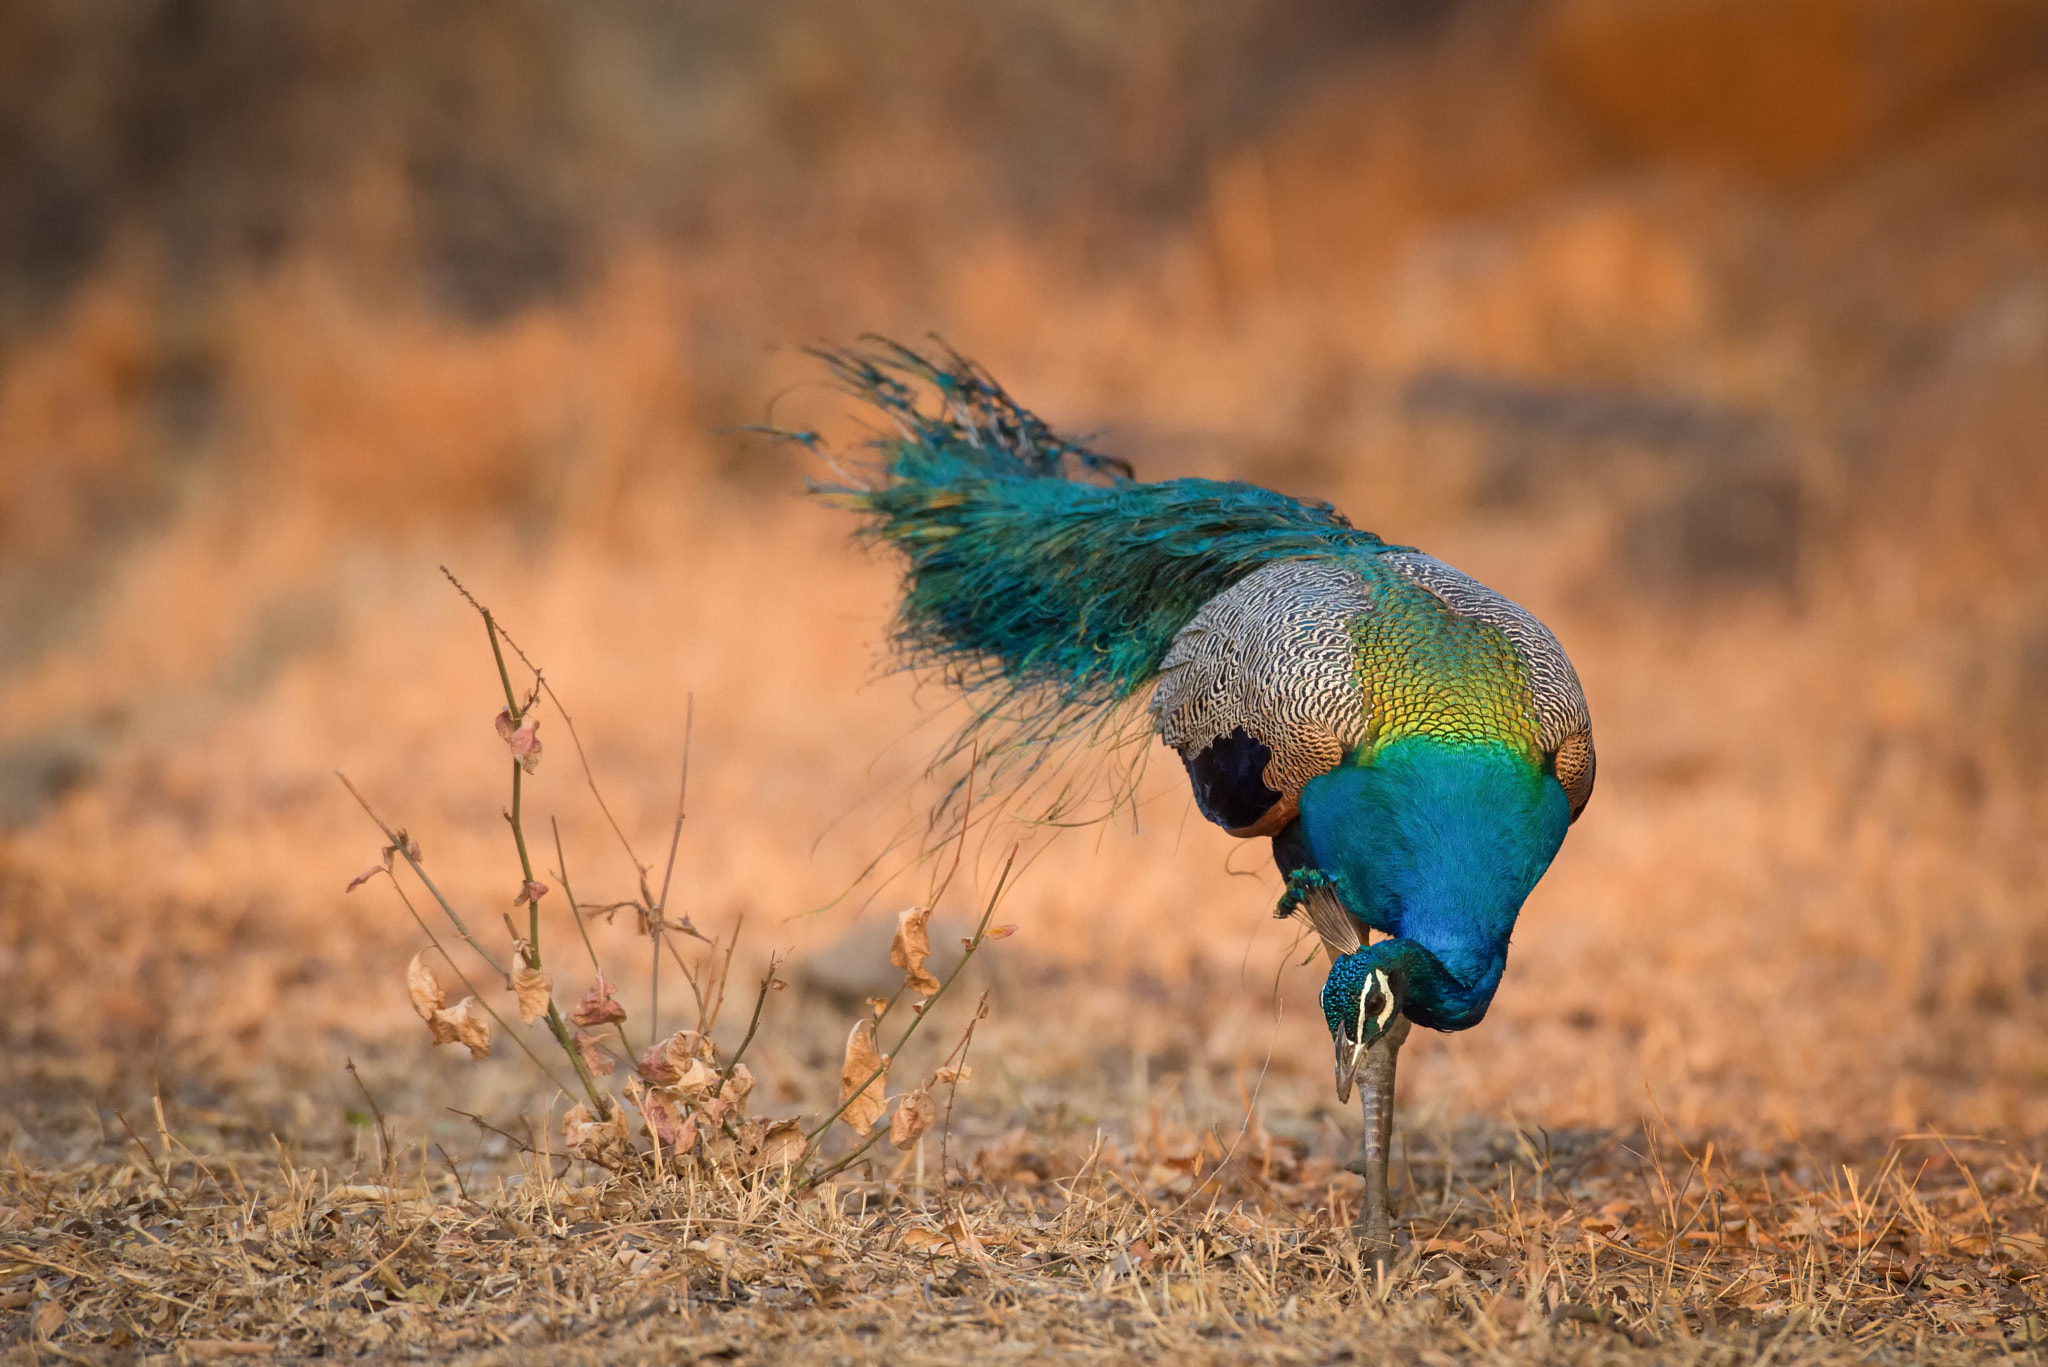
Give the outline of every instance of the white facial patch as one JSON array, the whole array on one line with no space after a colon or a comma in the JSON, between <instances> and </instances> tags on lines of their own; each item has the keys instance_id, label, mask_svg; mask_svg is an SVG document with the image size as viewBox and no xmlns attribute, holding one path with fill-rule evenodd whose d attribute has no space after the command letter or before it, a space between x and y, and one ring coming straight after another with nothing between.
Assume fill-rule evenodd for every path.
<instances>
[{"instance_id":1,"label":"white facial patch","mask_svg":"<svg viewBox=\"0 0 2048 1367\"><path fill-rule=\"evenodd\" d=\"M1371 980L1381 993L1385 1004L1382 1010L1375 1019L1381 1033L1385 1030L1395 1010L1395 1004L1390 984L1384 972L1376 970L1371 975ZM1361 1021L1362 1023L1364 1002L1369 993L1361 993Z\"/></svg>"}]
</instances>

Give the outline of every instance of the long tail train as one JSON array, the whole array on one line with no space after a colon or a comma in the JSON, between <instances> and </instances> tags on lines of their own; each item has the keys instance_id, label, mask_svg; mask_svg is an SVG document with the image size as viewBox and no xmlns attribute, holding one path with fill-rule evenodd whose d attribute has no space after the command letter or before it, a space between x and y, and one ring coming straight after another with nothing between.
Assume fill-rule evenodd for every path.
<instances>
[{"instance_id":1,"label":"long tail train","mask_svg":"<svg viewBox=\"0 0 2048 1367\"><path fill-rule=\"evenodd\" d=\"M1054 433L969 360L947 350L928 355L885 341L872 350L819 352L848 390L880 411L895 431L876 437L870 484L818 487L865 517L864 535L892 544L906 559L906 581L894 640L904 667L935 672L969 695L975 712L942 759L976 746L1000 763L1023 758L1027 768L1066 739L1092 731L1151 683L1175 636L1210 598L1267 563L1339 548L1372 551L1385 544L1323 503L1300 501L1243 483L1192 479L1139 483L1128 465Z\"/></svg>"}]
</instances>

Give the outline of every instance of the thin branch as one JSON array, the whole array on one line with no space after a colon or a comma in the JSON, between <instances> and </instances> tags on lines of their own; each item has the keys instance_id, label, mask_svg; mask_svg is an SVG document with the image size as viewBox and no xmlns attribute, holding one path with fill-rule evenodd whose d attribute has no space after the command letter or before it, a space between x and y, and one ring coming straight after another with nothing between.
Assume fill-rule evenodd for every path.
<instances>
[{"instance_id":1,"label":"thin branch","mask_svg":"<svg viewBox=\"0 0 2048 1367\"><path fill-rule=\"evenodd\" d=\"M380 1106L361 1077L351 1058L346 1058L346 1069L358 1085L371 1109L377 1125L380 1148L381 1167L388 1184L395 1176L389 1130Z\"/></svg>"},{"instance_id":2,"label":"thin branch","mask_svg":"<svg viewBox=\"0 0 2048 1367\"><path fill-rule=\"evenodd\" d=\"M459 915L424 870L410 847L410 843L383 821L342 771L336 770L336 775L386 838L390 847L403 857L466 942L477 952L494 971L509 979L509 973L469 930Z\"/></svg>"},{"instance_id":3,"label":"thin branch","mask_svg":"<svg viewBox=\"0 0 2048 1367\"><path fill-rule=\"evenodd\" d=\"M521 814L525 761L516 754L512 757L512 793L510 810L505 815L514 837L523 876L523 889L534 884L532 865L524 835ZM500 644L498 629L490 610L480 608L506 697L506 711L516 728L523 720L525 710L521 706L512 687ZM529 930L526 956L529 968L538 969L542 966L541 958L538 897L529 897Z\"/></svg>"},{"instance_id":4,"label":"thin branch","mask_svg":"<svg viewBox=\"0 0 2048 1367\"><path fill-rule=\"evenodd\" d=\"M587 784L633 866L644 874L645 867L637 856L599 789L572 717L540 669L509 634L499 627L504 641L533 673L539 686L556 709L568 730ZM485 608L443 564L441 571L460 595L481 613L487 612Z\"/></svg>"},{"instance_id":5,"label":"thin branch","mask_svg":"<svg viewBox=\"0 0 2048 1367\"><path fill-rule=\"evenodd\" d=\"M676 816L659 901L656 905L657 915L665 916L674 868L677 857L680 835L686 815L686 802L694 724L694 693L686 694L686 723Z\"/></svg>"},{"instance_id":6,"label":"thin branch","mask_svg":"<svg viewBox=\"0 0 2048 1367\"><path fill-rule=\"evenodd\" d=\"M722 1095L725 1084L731 1076L754 1038L760 1023L768 993L778 983L775 974L780 961L779 957L771 956L770 964L762 981L748 1029L742 1041L728 1062L711 1094L714 1099Z\"/></svg>"},{"instance_id":7,"label":"thin branch","mask_svg":"<svg viewBox=\"0 0 2048 1367\"><path fill-rule=\"evenodd\" d=\"M700 1011L706 1012L698 1032L708 1035L715 1025L721 1011L731 968L731 961L744 925L745 911L737 912L731 938L717 976L709 986L714 988L707 1008L700 1004Z\"/></svg>"},{"instance_id":8,"label":"thin branch","mask_svg":"<svg viewBox=\"0 0 2048 1367\"><path fill-rule=\"evenodd\" d=\"M553 872L560 884L596 975L602 979L603 971L583 917L579 914L566 870L567 864L559 831L559 822L551 817L550 822L557 854L558 868ZM613 1022L629 1058L636 1057L622 1022Z\"/></svg>"}]
</instances>

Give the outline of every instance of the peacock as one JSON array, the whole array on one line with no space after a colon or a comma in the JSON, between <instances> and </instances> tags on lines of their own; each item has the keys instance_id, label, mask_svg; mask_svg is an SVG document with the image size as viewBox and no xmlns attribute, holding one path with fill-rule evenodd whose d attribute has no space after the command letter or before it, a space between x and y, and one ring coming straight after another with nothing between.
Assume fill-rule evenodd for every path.
<instances>
[{"instance_id":1,"label":"peacock","mask_svg":"<svg viewBox=\"0 0 2048 1367\"><path fill-rule=\"evenodd\" d=\"M1320 1003L1333 1041L1339 1103L1359 1087L1364 1131L1351 1167L1365 1178L1357 1233L1382 1258L1395 1246L1387 1176L1397 1055L1412 1026L1458 1031L1480 1023L1501 981L1518 912L1587 805L1596 777L1590 718L1577 673L1552 633L1524 609L1432 556L1355 527L1329 504L1296 499L1245 483L1188 478L1141 483L1128 464L1058 435L957 352L877 345L817 354L886 421L863 475L818 488L861 516L863 534L900 551L906 569L894 644L907 668L935 671L968 695L972 718L953 753L972 743L978 764L1029 774L1063 749L1116 738L1116 719L1134 717L1180 756L1201 814L1237 838L1268 838L1284 888L1275 914L1306 919L1331 960Z\"/></svg>"}]
</instances>

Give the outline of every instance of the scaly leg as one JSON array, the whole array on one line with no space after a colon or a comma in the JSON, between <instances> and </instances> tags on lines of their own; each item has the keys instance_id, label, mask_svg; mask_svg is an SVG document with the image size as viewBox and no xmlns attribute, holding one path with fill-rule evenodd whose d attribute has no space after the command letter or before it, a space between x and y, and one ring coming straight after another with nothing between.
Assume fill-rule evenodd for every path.
<instances>
[{"instance_id":1,"label":"scaly leg","mask_svg":"<svg viewBox=\"0 0 2048 1367\"><path fill-rule=\"evenodd\" d=\"M1387 1171L1394 1125L1394 1093L1398 1052L1411 1027L1405 1017L1398 1017L1382 1038L1369 1048L1361 1064L1358 1078L1363 1114L1363 1126L1359 1147L1347 1169L1364 1177L1365 1187L1361 1209L1353 1227L1375 1264L1390 1262L1395 1250L1393 1216Z\"/></svg>"}]
</instances>

